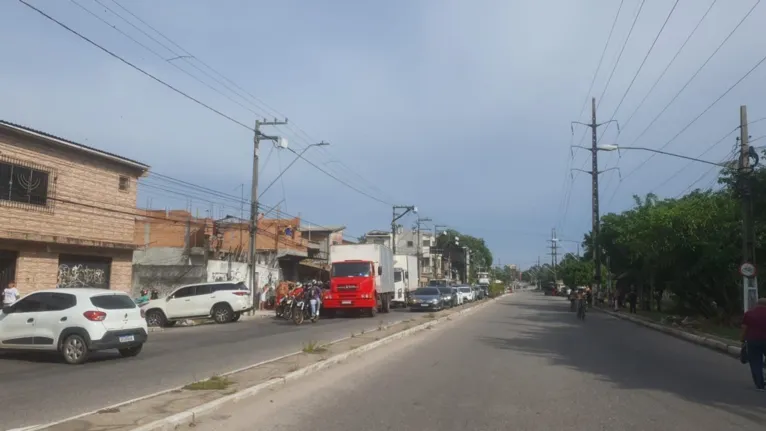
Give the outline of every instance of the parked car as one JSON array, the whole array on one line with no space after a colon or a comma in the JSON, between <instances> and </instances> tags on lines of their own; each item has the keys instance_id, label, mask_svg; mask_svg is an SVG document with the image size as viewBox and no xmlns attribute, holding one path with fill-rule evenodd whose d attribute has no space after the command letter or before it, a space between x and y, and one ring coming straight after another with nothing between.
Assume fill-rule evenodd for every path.
<instances>
[{"instance_id":1,"label":"parked car","mask_svg":"<svg viewBox=\"0 0 766 431\"><path fill-rule=\"evenodd\" d=\"M461 303L465 303L473 301L474 296L474 289L470 286L466 285L464 286L459 286L458 290L459 290L460 299Z\"/></svg>"},{"instance_id":2,"label":"parked car","mask_svg":"<svg viewBox=\"0 0 766 431\"><path fill-rule=\"evenodd\" d=\"M445 306L450 308L461 304L459 297L459 288L456 286L448 286L444 287L438 287L439 290L443 291L444 295L444 300Z\"/></svg>"},{"instance_id":3,"label":"parked car","mask_svg":"<svg viewBox=\"0 0 766 431\"><path fill-rule=\"evenodd\" d=\"M178 320L211 318L217 323L227 323L239 320L241 314L252 309L251 295L249 289L241 282L229 282L214 282L183 286L176 289L167 296L149 301L141 307L145 312L147 322L149 326L166 327L173 326Z\"/></svg>"},{"instance_id":4,"label":"parked car","mask_svg":"<svg viewBox=\"0 0 766 431\"><path fill-rule=\"evenodd\" d=\"M33 292L0 311L0 350L58 352L68 364L81 364L86 362L91 352L95 351L115 349L124 357L138 356L148 338L148 329L143 313L127 293L93 288L60 288Z\"/></svg>"},{"instance_id":5,"label":"parked car","mask_svg":"<svg viewBox=\"0 0 766 431\"><path fill-rule=\"evenodd\" d=\"M435 287L422 287L415 290L411 295L412 299L410 306L410 311L429 310L442 310L444 307L442 291Z\"/></svg>"}]
</instances>

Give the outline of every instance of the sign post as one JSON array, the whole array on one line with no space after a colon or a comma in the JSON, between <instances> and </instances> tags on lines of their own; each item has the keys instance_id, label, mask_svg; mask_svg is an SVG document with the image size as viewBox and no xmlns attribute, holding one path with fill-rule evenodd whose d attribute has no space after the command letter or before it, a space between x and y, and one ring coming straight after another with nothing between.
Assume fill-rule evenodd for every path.
<instances>
[{"instance_id":1,"label":"sign post","mask_svg":"<svg viewBox=\"0 0 766 431\"><path fill-rule=\"evenodd\" d=\"M743 278L743 311L747 312L756 305L758 298L757 270L755 266L749 262L745 262L740 266L739 271Z\"/></svg>"}]
</instances>

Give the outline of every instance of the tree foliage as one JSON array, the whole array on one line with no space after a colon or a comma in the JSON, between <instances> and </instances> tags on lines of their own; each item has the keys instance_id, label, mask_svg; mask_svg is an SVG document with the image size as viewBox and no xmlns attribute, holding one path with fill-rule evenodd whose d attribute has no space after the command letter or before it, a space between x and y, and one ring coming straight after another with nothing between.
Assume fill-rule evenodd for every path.
<instances>
[{"instance_id":1,"label":"tree foliage","mask_svg":"<svg viewBox=\"0 0 766 431\"><path fill-rule=\"evenodd\" d=\"M635 195L635 206L627 211L606 214L601 219L599 242L603 252L603 263L611 272L622 292L635 287L642 298L642 307L647 308L659 305L661 296L672 298L677 309L707 317L722 316L731 317L742 310L741 278L737 272L742 259L742 221L739 185L748 180L752 186L756 237L756 262L766 258L766 250L761 246L766 230L766 169L757 168L751 175L740 175L732 171L722 171L719 183L722 187L717 190L696 190L679 198L661 199L651 193L642 198ZM581 283L589 265L592 279L592 237L589 233L584 236L585 253L582 262L566 256L561 265L565 283Z\"/></svg>"},{"instance_id":2,"label":"tree foliage","mask_svg":"<svg viewBox=\"0 0 766 431\"><path fill-rule=\"evenodd\" d=\"M493 262L493 257L483 238L477 238L470 235L464 234L450 228L436 238L436 248L444 250L445 252L458 253L464 253L462 247L467 247L470 252L470 260L471 274L468 275L471 281L476 280L476 272L481 268L488 272L491 267ZM454 240L458 237L458 241Z\"/></svg>"}]
</instances>

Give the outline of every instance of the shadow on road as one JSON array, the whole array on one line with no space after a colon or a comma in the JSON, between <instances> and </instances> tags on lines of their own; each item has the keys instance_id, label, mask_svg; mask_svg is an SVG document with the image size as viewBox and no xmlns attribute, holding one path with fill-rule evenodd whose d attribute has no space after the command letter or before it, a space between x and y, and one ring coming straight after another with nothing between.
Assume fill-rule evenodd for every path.
<instances>
[{"instance_id":1,"label":"shadow on road","mask_svg":"<svg viewBox=\"0 0 766 431\"><path fill-rule=\"evenodd\" d=\"M545 358L552 364L591 374L597 378L612 383L623 389L661 391L673 394L689 401L725 410L759 424L766 424L766 395L754 390L747 367L726 356L631 323L612 318L595 310L588 313L586 322L580 322L569 308L569 302L530 293L517 301L500 304L517 308L516 312L504 318L495 318L495 323L514 327L513 336L508 338L487 336L480 338L483 342L498 349L505 349Z\"/></svg>"}]
</instances>

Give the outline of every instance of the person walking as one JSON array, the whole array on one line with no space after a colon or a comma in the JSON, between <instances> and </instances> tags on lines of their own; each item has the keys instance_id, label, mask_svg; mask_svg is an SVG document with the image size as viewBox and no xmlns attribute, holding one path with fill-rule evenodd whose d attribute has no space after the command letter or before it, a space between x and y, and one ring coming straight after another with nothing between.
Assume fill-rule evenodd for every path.
<instances>
[{"instance_id":1,"label":"person walking","mask_svg":"<svg viewBox=\"0 0 766 431\"><path fill-rule=\"evenodd\" d=\"M8 283L7 287L3 290L3 307L9 306L16 302L20 295L19 291L16 287L16 283L13 280Z\"/></svg>"},{"instance_id":2,"label":"person walking","mask_svg":"<svg viewBox=\"0 0 766 431\"><path fill-rule=\"evenodd\" d=\"M747 357L750 367L753 381L757 390L762 391L766 390L764 379L764 356L766 356L766 298L760 298L755 307L745 313L742 324L741 340L746 351Z\"/></svg>"}]
</instances>

